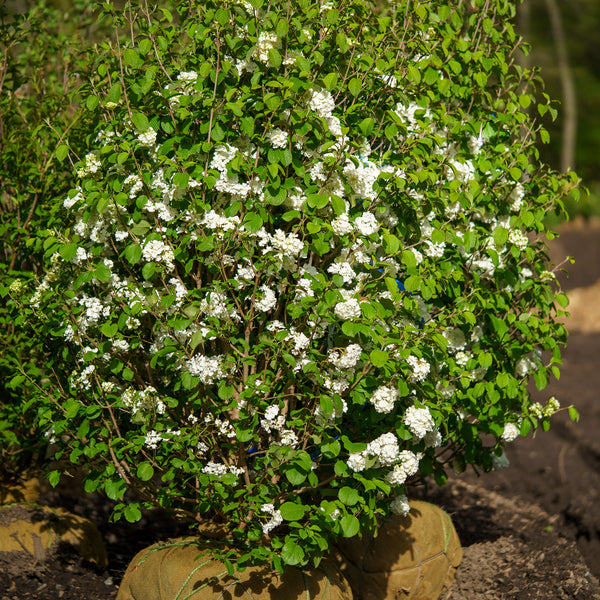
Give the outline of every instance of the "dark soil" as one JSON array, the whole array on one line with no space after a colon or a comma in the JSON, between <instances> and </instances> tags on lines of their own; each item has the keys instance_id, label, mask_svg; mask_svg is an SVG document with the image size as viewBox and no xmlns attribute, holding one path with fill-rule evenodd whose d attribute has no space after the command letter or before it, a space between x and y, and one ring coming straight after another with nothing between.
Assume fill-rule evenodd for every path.
<instances>
[{"instance_id":1,"label":"dark soil","mask_svg":"<svg viewBox=\"0 0 600 600\"><path fill-rule=\"evenodd\" d=\"M600 599L600 435L600 369L597 364L600 356L600 329L582 327L586 315L578 317L563 358L562 376L542 392L534 392L535 398L544 403L554 394L564 407L574 403L582 417L579 423L572 423L565 412L555 415L551 431L513 441L506 452L512 464L509 469L478 477L471 472L428 495L427 499L445 508L452 516L464 549L464 558L453 585L442 600L485 600L568 599L585 600ZM100 498L71 495L51 491L43 497L45 503L62 506L95 522L103 535L109 559L107 569L81 559L68 545L56 546L42 561L26 553L0 553L0 600L107 600L115 598L120 580L129 561L139 550L159 540L186 534L164 514L152 513L135 524L109 522L110 506ZM554 263L558 263L568 254L579 260L569 268L570 276L561 275L561 282L566 290L591 286L600 278L600 227L570 227L551 246Z\"/></svg>"}]
</instances>

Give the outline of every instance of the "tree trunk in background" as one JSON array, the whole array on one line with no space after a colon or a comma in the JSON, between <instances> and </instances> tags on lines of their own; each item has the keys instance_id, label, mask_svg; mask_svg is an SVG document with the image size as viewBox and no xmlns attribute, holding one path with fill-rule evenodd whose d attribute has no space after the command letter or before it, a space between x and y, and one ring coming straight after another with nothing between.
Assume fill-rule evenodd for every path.
<instances>
[{"instance_id":1,"label":"tree trunk in background","mask_svg":"<svg viewBox=\"0 0 600 600\"><path fill-rule=\"evenodd\" d=\"M556 0L545 0L547 10L550 18L552 31L556 47L563 95L563 116L561 158L560 164L563 172L575 168L575 152L577 132L577 106L575 84L571 68L569 63L564 30L560 9Z\"/></svg>"}]
</instances>

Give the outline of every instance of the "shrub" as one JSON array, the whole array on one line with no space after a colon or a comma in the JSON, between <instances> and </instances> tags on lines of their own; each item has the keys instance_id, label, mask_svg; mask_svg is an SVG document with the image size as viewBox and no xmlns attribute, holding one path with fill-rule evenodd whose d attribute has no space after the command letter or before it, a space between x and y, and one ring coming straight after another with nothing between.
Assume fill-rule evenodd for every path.
<instances>
[{"instance_id":1,"label":"shrub","mask_svg":"<svg viewBox=\"0 0 600 600\"><path fill-rule=\"evenodd\" d=\"M88 468L87 491L100 490L119 502L115 516L137 521L142 507L161 506L180 518L223 522L238 549L237 564L269 562L278 567L318 562L334 539L357 535L389 512L407 512L406 484L429 477L442 486L448 469L471 464L486 471L502 464L504 443L547 423L559 404L533 405L526 384L532 376L540 389L558 368L565 329L554 318L566 302L547 263L544 217L577 182L573 173L562 177L540 166L534 143L544 133L531 115L549 110L548 103L530 107L533 75L516 66L512 2L401 2L383 13L362 0L334 2L180 2L176 12L127 7L122 15L108 5L102 18L114 21L117 37L98 46L83 94L86 116L98 125L76 167L77 183L59 205L65 225L45 240L46 270L22 307L45 341L43 375L51 384L39 387L38 413L56 445L56 456Z\"/></svg>"}]
</instances>

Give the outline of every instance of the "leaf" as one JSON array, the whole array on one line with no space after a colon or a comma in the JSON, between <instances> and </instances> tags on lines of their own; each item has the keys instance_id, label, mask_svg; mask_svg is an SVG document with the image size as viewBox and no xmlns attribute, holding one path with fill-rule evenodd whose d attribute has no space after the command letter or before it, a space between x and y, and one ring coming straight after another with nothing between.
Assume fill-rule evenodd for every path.
<instances>
[{"instance_id":1,"label":"leaf","mask_svg":"<svg viewBox=\"0 0 600 600\"><path fill-rule=\"evenodd\" d=\"M339 500L343 503L348 506L352 506L358 502L360 497L357 490L354 489L347 486L344 486L339 490L338 495Z\"/></svg>"},{"instance_id":2,"label":"leaf","mask_svg":"<svg viewBox=\"0 0 600 600\"><path fill-rule=\"evenodd\" d=\"M281 552L281 556L284 562L289 565L297 565L302 563L304 559L305 554L301 547L293 541L286 538L286 541L283 547Z\"/></svg>"},{"instance_id":3,"label":"leaf","mask_svg":"<svg viewBox=\"0 0 600 600\"><path fill-rule=\"evenodd\" d=\"M140 520L142 515L139 508L139 504L135 503L136 504L131 504L127 506L123 512L123 514L126 520L131 523L134 523Z\"/></svg>"},{"instance_id":4,"label":"leaf","mask_svg":"<svg viewBox=\"0 0 600 600\"><path fill-rule=\"evenodd\" d=\"M50 484L53 488L57 486L60 480L61 474L62 472L59 470L53 470L48 473L47 477Z\"/></svg>"},{"instance_id":5,"label":"leaf","mask_svg":"<svg viewBox=\"0 0 600 600\"><path fill-rule=\"evenodd\" d=\"M372 364L377 367L381 367L385 365L389 357L388 352L382 350L374 349L370 354L370 359Z\"/></svg>"},{"instance_id":6,"label":"leaf","mask_svg":"<svg viewBox=\"0 0 600 600\"><path fill-rule=\"evenodd\" d=\"M146 461L139 464L136 474L138 478L142 481L149 481L154 475L154 470L152 466L149 462Z\"/></svg>"},{"instance_id":7,"label":"leaf","mask_svg":"<svg viewBox=\"0 0 600 600\"><path fill-rule=\"evenodd\" d=\"M372 132L375 124L375 120L371 117L367 117L359 124L359 128L363 134L365 136L369 136Z\"/></svg>"},{"instance_id":8,"label":"leaf","mask_svg":"<svg viewBox=\"0 0 600 600\"><path fill-rule=\"evenodd\" d=\"M149 127L149 122L147 117L141 113L137 112L132 112L132 119L133 123L138 131L142 132L146 131Z\"/></svg>"},{"instance_id":9,"label":"leaf","mask_svg":"<svg viewBox=\"0 0 600 600\"><path fill-rule=\"evenodd\" d=\"M98 97L93 95L89 95L86 100L86 108L90 111L92 111L97 107L99 103L99 99Z\"/></svg>"},{"instance_id":10,"label":"leaf","mask_svg":"<svg viewBox=\"0 0 600 600\"><path fill-rule=\"evenodd\" d=\"M145 280L149 280L153 278L153 277L156 272L156 265L153 261L149 263L145 264L142 269L142 275Z\"/></svg>"},{"instance_id":11,"label":"leaf","mask_svg":"<svg viewBox=\"0 0 600 600\"><path fill-rule=\"evenodd\" d=\"M62 258L66 261L70 261L75 256L77 251L78 245L74 243L71 243L62 245L59 249L59 253Z\"/></svg>"},{"instance_id":12,"label":"leaf","mask_svg":"<svg viewBox=\"0 0 600 600\"><path fill-rule=\"evenodd\" d=\"M578 422L580 418L580 416L576 408L572 405L568 407L568 411L569 417L573 422Z\"/></svg>"},{"instance_id":13,"label":"leaf","mask_svg":"<svg viewBox=\"0 0 600 600\"><path fill-rule=\"evenodd\" d=\"M143 63L137 51L133 48L129 48L124 50L123 55L123 60L125 64L134 68L139 68Z\"/></svg>"},{"instance_id":14,"label":"leaf","mask_svg":"<svg viewBox=\"0 0 600 600\"><path fill-rule=\"evenodd\" d=\"M58 161L63 162L66 157L68 154L69 149L67 145L65 144L61 144L56 148L55 155Z\"/></svg>"},{"instance_id":15,"label":"leaf","mask_svg":"<svg viewBox=\"0 0 600 600\"><path fill-rule=\"evenodd\" d=\"M139 42L139 50L140 54L145 55L152 49L152 42L150 39L147 38L143 39Z\"/></svg>"},{"instance_id":16,"label":"leaf","mask_svg":"<svg viewBox=\"0 0 600 600\"><path fill-rule=\"evenodd\" d=\"M126 247L125 252L125 256L129 263L133 265L139 262L142 255L142 251L141 247L137 244L131 244Z\"/></svg>"},{"instance_id":17,"label":"leaf","mask_svg":"<svg viewBox=\"0 0 600 600\"><path fill-rule=\"evenodd\" d=\"M100 328L101 331L106 337L111 338L118 332L118 325L115 323L111 324L107 323L104 323Z\"/></svg>"},{"instance_id":18,"label":"leaf","mask_svg":"<svg viewBox=\"0 0 600 600\"><path fill-rule=\"evenodd\" d=\"M360 525L358 520L355 516L351 515L346 515L340 520L340 524L342 531L343 537L353 537L358 533L360 529Z\"/></svg>"},{"instance_id":19,"label":"leaf","mask_svg":"<svg viewBox=\"0 0 600 600\"><path fill-rule=\"evenodd\" d=\"M358 96L360 92L362 87L362 83L360 79L356 78L352 78L348 84L348 88L350 92L354 97Z\"/></svg>"},{"instance_id":20,"label":"leaf","mask_svg":"<svg viewBox=\"0 0 600 600\"><path fill-rule=\"evenodd\" d=\"M307 509L301 504L293 502L286 502L281 505L279 509L281 513L282 518L287 521L297 521L303 518Z\"/></svg>"}]
</instances>

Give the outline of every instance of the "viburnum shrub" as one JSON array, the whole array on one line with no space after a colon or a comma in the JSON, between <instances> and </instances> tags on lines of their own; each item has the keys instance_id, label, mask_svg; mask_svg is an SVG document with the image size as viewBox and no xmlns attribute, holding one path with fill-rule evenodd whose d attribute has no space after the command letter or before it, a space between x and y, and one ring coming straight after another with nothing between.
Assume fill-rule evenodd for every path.
<instances>
[{"instance_id":1,"label":"viburnum shrub","mask_svg":"<svg viewBox=\"0 0 600 600\"><path fill-rule=\"evenodd\" d=\"M530 376L543 389L551 371L557 374L566 331L554 318L566 304L547 260L544 215L557 208L577 180L573 174L559 176L540 165L534 143L544 133L534 116L554 108L533 102L533 73L517 66L519 41L510 22L516 7L505 0L399 2L382 10L363 0L316 2L191 0L178 3L177 13L127 6L122 15L107 4L103 18L115 21L115 39L99 46L82 95L96 127L74 167L78 183L61 202L65 226L45 241L47 268L24 305L34 329L47 340L38 412L61 457L88 468L86 487L120 501L115 514L135 522L142 507L161 506L179 518L222 523L238 552L222 550L228 561L299 565L318 561L336 538L354 536L391 512L407 513L406 484L431 476L441 486L449 468L462 471L468 463L487 471L502 464L504 444L543 425L559 407L553 398L544 406L532 402L527 387Z\"/></svg>"}]
</instances>

